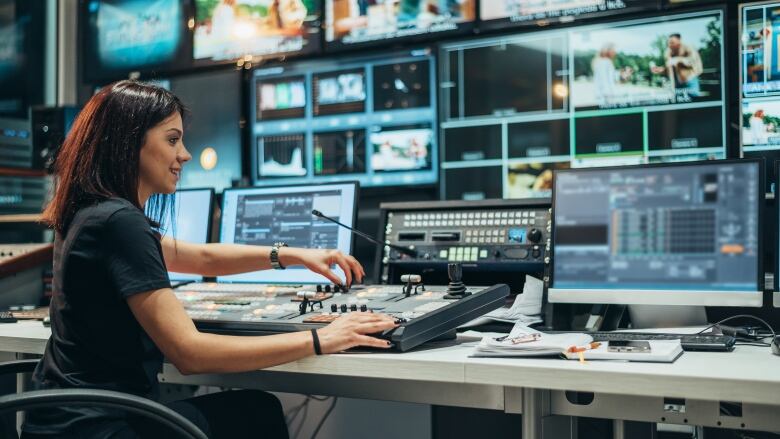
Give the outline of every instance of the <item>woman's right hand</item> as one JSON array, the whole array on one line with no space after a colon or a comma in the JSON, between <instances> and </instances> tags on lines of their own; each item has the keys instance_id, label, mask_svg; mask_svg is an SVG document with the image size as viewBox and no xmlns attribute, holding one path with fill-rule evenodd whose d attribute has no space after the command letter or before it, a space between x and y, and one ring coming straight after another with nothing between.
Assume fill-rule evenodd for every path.
<instances>
[{"instance_id":1,"label":"woman's right hand","mask_svg":"<svg viewBox=\"0 0 780 439\"><path fill-rule=\"evenodd\" d=\"M327 326L317 330L322 353L326 354L339 352L357 346L362 346L380 348L389 348L391 345L389 341L366 335L378 333L398 326L394 318L384 314L364 312L352 312L335 320Z\"/></svg>"}]
</instances>

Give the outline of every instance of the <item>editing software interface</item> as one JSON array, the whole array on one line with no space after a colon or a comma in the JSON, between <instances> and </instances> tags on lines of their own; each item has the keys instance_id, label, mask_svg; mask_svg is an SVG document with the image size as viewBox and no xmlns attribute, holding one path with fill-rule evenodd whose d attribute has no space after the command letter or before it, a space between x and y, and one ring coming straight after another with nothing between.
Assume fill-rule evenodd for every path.
<instances>
[{"instance_id":1,"label":"editing software interface","mask_svg":"<svg viewBox=\"0 0 780 439\"><path fill-rule=\"evenodd\" d=\"M357 189L355 183L338 183L307 186L272 187L241 189L231 189L224 192L222 221L220 242L264 246L270 246L281 241L292 247L330 249L338 249L346 254L350 254L352 238L348 230L330 221L312 215L312 210L318 210L324 215L351 227L354 223L356 194ZM272 270L220 277L219 281L290 283L324 283L329 282L323 277L310 272L302 267L289 267L288 271ZM344 272L336 271L342 278Z\"/></svg>"},{"instance_id":2,"label":"editing software interface","mask_svg":"<svg viewBox=\"0 0 780 439\"><path fill-rule=\"evenodd\" d=\"M199 244L208 243L212 210L212 202L214 193L213 189L193 189L191 190L179 190L174 194L173 208L166 211L165 216L161 224L161 231L164 236L170 236L178 241ZM174 281L202 280L202 276L192 274L169 272L169 279ZM147 213L152 214L148 207Z\"/></svg>"},{"instance_id":3,"label":"editing software interface","mask_svg":"<svg viewBox=\"0 0 780 439\"><path fill-rule=\"evenodd\" d=\"M723 68L723 11L717 10L614 22L559 30L519 34L444 44L440 51L440 97L443 165L442 195L448 199L519 198L550 196L553 170L580 167L624 165L726 158ZM478 173L484 169L489 181L459 178L464 174Z\"/></svg>"},{"instance_id":4,"label":"editing software interface","mask_svg":"<svg viewBox=\"0 0 780 439\"><path fill-rule=\"evenodd\" d=\"M679 290L702 291L758 291L760 252L759 207L764 198L759 185L760 161L744 162L721 162L684 165L572 170L557 173L555 178L553 249L553 288L588 290Z\"/></svg>"},{"instance_id":5,"label":"editing software interface","mask_svg":"<svg viewBox=\"0 0 780 439\"><path fill-rule=\"evenodd\" d=\"M776 177L771 163L780 158L780 57L777 51L777 42L775 36L780 30L780 2L742 5L740 10L741 60L740 66L741 130L742 155L749 158L756 157L763 157L767 159L767 192L774 192Z\"/></svg>"},{"instance_id":6,"label":"editing software interface","mask_svg":"<svg viewBox=\"0 0 780 439\"><path fill-rule=\"evenodd\" d=\"M435 68L433 58L428 50L415 50L380 57L307 61L257 69L254 74L253 100L255 145L252 151L253 182L257 185L293 184L311 182L359 181L362 186L390 186L434 183L438 180L435 91Z\"/></svg>"}]
</instances>

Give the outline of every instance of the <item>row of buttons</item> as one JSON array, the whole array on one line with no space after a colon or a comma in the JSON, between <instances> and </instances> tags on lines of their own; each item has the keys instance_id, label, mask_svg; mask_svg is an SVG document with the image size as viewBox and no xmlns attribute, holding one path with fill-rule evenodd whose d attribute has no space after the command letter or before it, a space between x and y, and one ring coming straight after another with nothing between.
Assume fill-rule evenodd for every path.
<instances>
[{"instance_id":1,"label":"row of buttons","mask_svg":"<svg viewBox=\"0 0 780 439\"><path fill-rule=\"evenodd\" d=\"M535 211L520 211L508 212L471 212L449 213L435 213L409 214L405 216L405 220L426 220L459 219L484 219L533 218L537 215Z\"/></svg>"},{"instance_id":2,"label":"row of buttons","mask_svg":"<svg viewBox=\"0 0 780 439\"><path fill-rule=\"evenodd\" d=\"M453 262L462 262L477 261L478 258L483 259L488 257L488 252L485 248L480 250L478 247L452 247L448 250L441 250L439 253L439 259L447 259Z\"/></svg>"},{"instance_id":3,"label":"row of buttons","mask_svg":"<svg viewBox=\"0 0 780 439\"><path fill-rule=\"evenodd\" d=\"M535 225L535 219L489 219L487 220L469 220L441 221L437 220L433 221L404 221L403 226L406 227L442 227L465 226L506 226Z\"/></svg>"}]
</instances>

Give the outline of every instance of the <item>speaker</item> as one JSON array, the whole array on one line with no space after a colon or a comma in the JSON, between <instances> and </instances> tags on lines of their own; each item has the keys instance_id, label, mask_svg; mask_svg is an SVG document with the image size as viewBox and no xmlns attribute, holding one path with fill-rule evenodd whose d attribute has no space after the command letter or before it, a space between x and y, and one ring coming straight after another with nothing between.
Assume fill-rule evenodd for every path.
<instances>
[{"instance_id":1,"label":"speaker","mask_svg":"<svg viewBox=\"0 0 780 439\"><path fill-rule=\"evenodd\" d=\"M33 107L31 113L32 137L32 168L46 170L50 172L58 151L71 127L78 112L77 107L65 106L57 107Z\"/></svg>"}]
</instances>

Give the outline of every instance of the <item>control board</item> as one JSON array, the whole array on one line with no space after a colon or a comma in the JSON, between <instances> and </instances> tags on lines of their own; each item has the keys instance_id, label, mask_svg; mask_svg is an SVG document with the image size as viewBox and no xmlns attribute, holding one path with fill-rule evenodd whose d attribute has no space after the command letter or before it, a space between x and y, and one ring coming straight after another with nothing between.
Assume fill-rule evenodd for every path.
<instances>
[{"instance_id":1,"label":"control board","mask_svg":"<svg viewBox=\"0 0 780 439\"><path fill-rule=\"evenodd\" d=\"M336 287L317 285L296 286L284 285L208 283L196 283L183 286L173 290L199 329L210 332L250 335L260 335L307 330L324 326L346 313L359 311L385 313L399 320L400 326L379 336L390 341L396 351L406 351L426 342L453 332L457 327L502 306L509 291L507 285L496 285L489 287L467 287L453 295L454 286L426 286L418 282L402 285L377 285L353 286L347 293Z\"/></svg>"},{"instance_id":2,"label":"control board","mask_svg":"<svg viewBox=\"0 0 780 439\"><path fill-rule=\"evenodd\" d=\"M43 264L51 262L53 254L53 245L49 243L34 243L30 244L0 244L0 278L15 274L35 267Z\"/></svg>"},{"instance_id":3,"label":"control board","mask_svg":"<svg viewBox=\"0 0 780 439\"><path fill-rule=\"evenodd\" d=\"M381 232L384 243L407 248L413 252L405 252L387 245L379 251L379 272L384 283L396 277L397 272L413 272L432 268L440 269L448 263L461 263L465 270L494 271L533 274L542 273L548 249L548 238L550 230L550 199L545 199L518 200L445 201L437 202L383 203L380 207Z\"/></svg>"}]
</instances>

